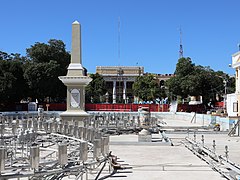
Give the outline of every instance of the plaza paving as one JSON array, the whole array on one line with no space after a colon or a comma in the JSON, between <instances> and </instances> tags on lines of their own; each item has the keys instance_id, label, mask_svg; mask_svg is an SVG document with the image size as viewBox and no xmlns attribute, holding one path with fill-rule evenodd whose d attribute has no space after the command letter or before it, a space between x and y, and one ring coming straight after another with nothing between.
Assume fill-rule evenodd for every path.
<instances>
[{"instance_id":1,"label":"plaza paving","mask_svg":"<svg viewBox=\"0 0 240 180\"><path fill-rule=\"evenodd\" d=\"M118 162L122 165L123 169L118 171L110 176L109 175L109 169L105 167L99 179L130 180L170 180L178 179L179 180L197 180L208 179L215 180L226 179L219 173L213 170L206 162L202 160L185 147L182 143L186 137L193 138L193 132L188 133L184 132L178 132L170 131L165 134L171 139L173 146L169 145L169 143L159 142L154 142L146 143L138 142L138 135L133 134L127 135L111 136L110 141L110 151L118 157ZM201 142L202 135L204 135L204 144L211 149L213 148L213 140L216 140L216 153L225 156L225 147L227 144L229 151L229 160L238 164L240 164L240 155L239 151L240 145L240 137L229 137L226 132L221 133L212 131L208 132L196 132L196 139L200 144ZM167 126L192 126L193 124L189 122L180 121L176 122L173 120L167 122ZM162 137L158 134L154 134L153 137L156 141ZM89 179L91 179L91 175L89 175ZM196 123L195 125L202 126Z\"/></svg>"},{"instance_id":2,"label":"plaza paving","mask_svg":"<svg viewBox=\"0 0 240 180\"><path fill-rule=\"evenodd\" d=\"M144 179L154 180L161 179L165 180L174 179L180 179L184 180L189 179L194 179L198 180L207 179L211 177L212 180L223 179L220 174L214 171L210 168L208 164L201 160L191 152L187 149L180 143L181 139L177 140L176 138L174 141L174 146L158 143L137 143L137 135L123 135L121 136L115 136L111 137L111 143L110 148L114 154L118 156L121 164L122 163L124 167L129 167L132 169L121 170L116 175L113 179L127 179L131 180ZM118 175L122 175L119 178Z\"/></svg>"}]
</instances>

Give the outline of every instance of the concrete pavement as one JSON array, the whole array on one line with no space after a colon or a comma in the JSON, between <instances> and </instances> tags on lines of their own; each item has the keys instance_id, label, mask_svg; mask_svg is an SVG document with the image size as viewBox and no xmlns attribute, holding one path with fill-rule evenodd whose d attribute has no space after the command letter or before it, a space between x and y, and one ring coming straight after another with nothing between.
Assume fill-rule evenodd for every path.
<instances>
[{"instance_id":1,"label":"concrete pavement","mask_svg":"<svg viewBox=\"0 0 240 180\"><path fill-rule=\"evenodd\" d=\"M199 180L211 178L213 180L224 179L220 174L214 171L210 168L208 164L201 160L196 156L184 147L180 142L175 141L175 146L170 146L167 144L163 145L163 144L156 145L153 143L143 143L142 145L137 143L137 135L123 135L119 136L112 136L110 142L111 142L110 149L114 155L117 155L123 167L131 168L132 169L119 170L120 173L113 175L112 179L117 180L141 180L139 179L148 180L169 180L173 179L184 180L191 179ZM121 173L121 177L117 176Z\"/></svg>"}]
</instances>

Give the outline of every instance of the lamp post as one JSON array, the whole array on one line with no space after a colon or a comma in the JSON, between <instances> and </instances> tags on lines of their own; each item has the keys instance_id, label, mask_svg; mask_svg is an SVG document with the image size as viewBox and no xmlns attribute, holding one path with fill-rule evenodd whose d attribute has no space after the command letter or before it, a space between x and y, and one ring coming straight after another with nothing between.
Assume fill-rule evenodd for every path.
<instances>
[{"instance_id":1,"label":"lamp post","mask_svg":"<svg viewBox=\"0 0 240 180\"><path fill-rule=\"evenodd\" d=\"M224 109L226 109L226 103L227 89L227 80L224 79L223 81L224 85Z\"/></svg>"},{"instance_id":2,"label":"lamp post","mask_svg":"<svg viewBox=\"0 0 240 180\"><path fill-rule=\"evenodd\" d=\"M222 80L224 87L223 104L224 102L223 106L224 110L226 110L226 106L227 92L227 83L228 81L226 76L217 76L220 77L223 81Z\"/></svg>"}]
</instances>

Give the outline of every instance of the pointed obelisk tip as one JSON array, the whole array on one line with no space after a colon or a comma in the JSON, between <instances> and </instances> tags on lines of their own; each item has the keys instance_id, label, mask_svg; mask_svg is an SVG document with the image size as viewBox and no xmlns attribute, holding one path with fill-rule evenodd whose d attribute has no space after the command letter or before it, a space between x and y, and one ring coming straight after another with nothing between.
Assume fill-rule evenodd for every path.
<instances>
[{"instance_id":1,"label":"pointed obelisk tip","mask_svg":"<svg viewBox=\"0 0 240 180\"><path fill-rule=\"evenodd\" d=\"M80 24L77 20L72 23L73 24Z\"/></svg>"}]
</instances>

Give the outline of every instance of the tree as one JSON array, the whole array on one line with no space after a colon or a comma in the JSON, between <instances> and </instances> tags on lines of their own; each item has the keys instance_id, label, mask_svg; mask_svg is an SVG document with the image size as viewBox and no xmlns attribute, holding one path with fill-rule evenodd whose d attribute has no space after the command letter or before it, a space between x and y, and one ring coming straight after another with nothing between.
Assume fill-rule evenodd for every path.
<instances>
[{"instance_id":1,"label":"tree","mask_svg":"<svg viewBox=\"0 0 240 180\"><path fill-rule=\"evenodd\" d=\"M151 101L156 99L157 98L161 97L161 90L154 76L149 74L148 75L140 76L137 78L133 85L133 92L134 96L138 97L144 101Z\"/></svg>"},{"instance_id":2,"label":"tree","mask_svg":"<svg viewBox=\"0 0 240 180\"><path fill-rule=\"evenodd\" d=\"M229 76L227 76L227 82L226 87L227 85L226 90L227 88L227 93L234 93L235 91L235 77Z\"/></svg>"},{"instance_id":3,"label":"tree","mask_svg":"<svg viewBox=\"0 0 240 180\"><path fill-rule=\"evenodd\" d=\"M167 86L172 98L177 98L175 97L180 96L183 98L187 98L189 94L195 94L195 90L197 90L197 85L192 83L197 78L194 74L194 64L193 64L191 59L189 58L180 58L177 64L176 63L175 77L171 78L170 79L166 81L166 86Z\"/></svg>"},{"instance_id":4,"label":"tree","mask_svg":"<svg viewBox=\"0 0 240 180\"><path fill-rule=\"evenodd\" d=\"M190 74L194 71L194 66L195 66L192 62L191 58L187 57L188 58L181 58L179 59L177 64L176 65L175 75L178 76L183 77Z\"/></svg>"},{"instance_id":5,"label":"tree","mask_svg":"<svg viewBox=\"0 0 240 180\"><path fill-rule=\"evenodd\" d=\"M197 66L195 66L192 62L190 58L180 58L176 66L175 74L176 75L168 80L167 80L166 84L171 95L175 97L177 96L181 96L182 98L186 98L189 96L202 96L203 98L203 103L207 105L210 101L212 102L216 101L216 94L223 96L224 92L224 85L223 80L228 79L230 79L229 76L221 71L216 72L209 67Z\"/></svg>"},{"instance_id":6,"label":"tree","mask_svg":"<svg viewBox=\"0 0 240 180\"><path fill-rule=\"evenodd\" d=\"M49 60L56 61L59 65L60 63L60 67L65 70L65 75L67 71L67 68L70 62L70 56L69 52L67 52L65 48L65 43L64 45L63 41L54 39L50 39L48 42L48 44L38 42L31 46L31 48L27 48L27 56L32 62L37 63L47 63L51 61Z\"/></svg>"},{"instance_id":7,"label":"tree","mask_svg":"<svg viewBox=\"0 0 240 180\"><path fill-rule=\"evenodd\" d=\"M8 53L1 51L0 52L0 60L10 60L10 55Z\"/></svg>"},{"instance_id":8,"label":"tree","mask_svg":"<svg viewBox=\"0 0 240 180\"><path fill-rule=\"evenodd\" d=\"M59 76L63 76L67 74L67 68L70 62L70 54L66 51L64 42L60 40L50 39L47 44L38 42L33 45L27 49L27 56L30 60L28 64L26 64L26 69L24 75L32 92L31 96L40 100L43 101L47 98L54 102L58 102L63 100L66 96L66 88L62 82L58 78Z\"/></svg>"},{"instance_id":9,"label":"tree","mask_svg":"<svg viewBox=\"0 0 240 180\"><path fill-rule=\"evenodd\" d=\"M51 61L47 63L29 63L26 68L24 75L24 77L27 81L29 88L31 92L30 96L34 99L38 99L43 102L47 98L54 102L59 101L61 101L66 95L66 88L58 78L59 74L59 69L60 65L55 61Z\"/></svg>"},{"instance_id":10,"label":"tree","mask_svg":"<svg viewBox=\"0 0 240 180\"><path fill-rule=\"evenodd\" d=\"M10 55L4 52L0 52L0 96L1 102L9 102L7 103L17 102L21 100L22 98L26 97L27 86L26 82L23 77L24 68L24 64L23 60L26 58L20 56L19 54L12 54Z\"/></svg>"},{"instance_id":11,"label":"tree","mask_svg":"<svg viewBox=\"0 0 240 180\"><path fill-rule=\"evenodd\" d=\"M105 82L102 76L97 73L95 74L90 74L90 76L92 79L92 81L87 85L85 89L86 95L86 102L88 103L92 102L93 103L100 103L101 101L100 97L104 95L107 91L105 84Z\"/></svg>"},{"instance_id":12,"label":"tree","mask_svg":"<svg viewBox=\"0 0 240 180\"><path fill-rule=\"evenodd\" d=\"M172 100L172 99L176 99L177 95L179 95L183 97L186 97L188 94L187 93L185 94L180 87L181 82L181 78L178 76L174 77L173 77L167 80L165 84L166 84L167 89L169 98Z\"/></svg>"}]
</instances>

